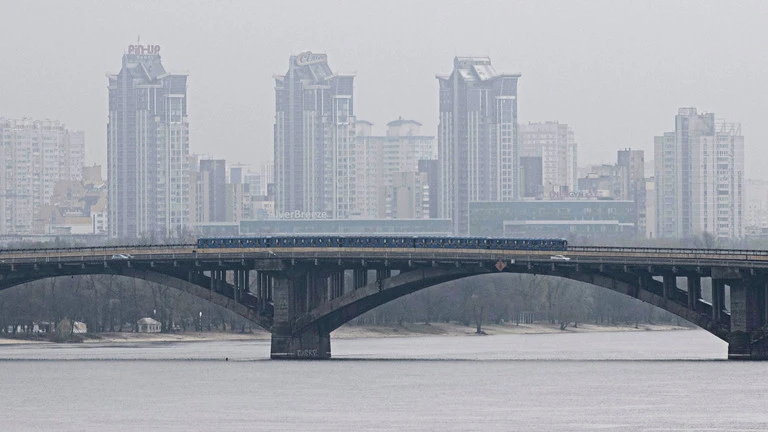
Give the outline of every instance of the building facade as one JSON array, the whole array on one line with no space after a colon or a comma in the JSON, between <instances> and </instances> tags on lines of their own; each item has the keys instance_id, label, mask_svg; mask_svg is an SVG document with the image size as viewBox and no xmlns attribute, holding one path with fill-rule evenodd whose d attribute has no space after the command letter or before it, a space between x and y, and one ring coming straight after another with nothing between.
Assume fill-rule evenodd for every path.
<instances>
[{"instance_id":1,"label":"building facade","mask_svg":"<svg viewBox=\"0 0 768 432\"><path fill-rule=\"evenodd\" d=\"M453 72L448 76L437 76L439 84L439 123L438 134L439 172L439 217L453 220L455 233L464 234L468 233L469 213L469 203L475 201L509 201L519 197L518 164L517 84L520 74L501 74L495 71L488 57L455 57Z\"/></svg>"},{"instance_id":2,"label":"building facade","mask_svg":"<svg viewBox=\"0 0 768 432\"><path fill-rule=\"evenodd\" d=\"M329 67L326 54L303 53L290 57L288 72L284 75L276 77L276 114L274 130L274 174L276 189L276 214L299 214L310 218L322 215L333 218L346 219L356 207L354 182L357 175L354 158L355 144L353 84L354 76L334 74Z\"/></svg>"},{"instance_id":3,"label":"building facade","mask_svg":"<svg viewBox=\"0 0 768 432\"><path fill-rule=\"evenodd\" d=\"M521 124L519 128L519 158L540 158L541 162L542 192L545 197L551 193L574 192L578 189L577 180L577 147L573 131L568 125L550 121L548 122ZM532 163L530 159L526 163Z\"/></svg>"},{"instance_id":4,"label":"building facade","mask_svg":"<svg viewBox=\"0 0 768 432\"><path fill-rule=\"evenodd\" d=\"M744 209L745 213L744 220L745 231L747 230L751 233L759 233L768 230L768 181L755 179L747 179L745 186L745 190Z\"/></svg>"},{"instance_id":5,"label":"building facade","mask_svg":"<svg viewBox=\"0 0 768 432\"><path fill-rule=\"evenodd\" d=\"M189 220L189 129L187 114L187 75L167 72L161 62L158 45L131 45L122 59L122 69L117 75L108 75L109 91L108 156L109 220L110 236L127 239L145 237L175 238L184 234Z\"/></svg>"},{"instance_id":6,"label":"building facade","mask_svg":"<svg viewBox=\"0 0 768 432\"><path fill-rule=\"evenodd\" d=\"M602 199L610 199L631 201L635 203L634 220L637 226L638 236L644 237L646 233L647 217L647 205L646 180L644 174L644 151L626 149L617 151L617 161L614 165L608 164L594 165L587 167L585 175L578 179L578 191L577 196L594 197Z\"/></svg>"},{"instance_id":7,"label":"building facade","mask_svg":"<svg viewBox=\"0 0 768 432\"><path fill-rule=\"evenodd\" d=\"M41 233L41 223L35 222L42 207L51 205L56 185L61 181L81 182L84 165L84 132L68 130L61 122L47 120L0 118L0 235Z\"/></svg>"},{"instance_id":8,"label":"building facade","mask_svg":"<svg viewBox=\"0 0 768 432\"><path fill-rule=\"evenodd\" d=\"M386 136L373 135L371 122L360 120L356 122L356 153L357 172L361 173L356 184L356 202L358 206L354 216L360 218L422 218L429 217L429 205L430 195L428 174L423 161L437 161L437 145L434 137L421 134L421 123L400 118L387 124ZM427 203L427 211L423 209L423 203ZM420 174L420 163L424 172Z\"/></svg>"},{"instance_id":9,"label":"building facade","mask_svg":"<svg viewBox=\"0 0 768 432\"><path fill-rule=\"evenodd\" d=\"M630 240L635 237L634 206L633 201L619 200L577 199L579 200L525 200L513 202L473 202L470 206L470 235L475 236L491 237L544 238L558 237L585 244L591 242L604 245L607 239L618 240Z\"/></svg>"},{"instance_id":10,"label":"building facade","mask_svg":"<svg viewBox=\"0 0 768 432\"><path fill-rule=\"evenodd\" d=\"M635 219L637 226L638 235L645 237L647 223L646 204L647 200L645 172L645 158L643 150L624 149L618 151L617 158L617 166L621 168L625 174L625 185L626 195L621 199L632 200L635 204Z\"/></svg>"},{"instance_id":11,"label":"building facade","mask_svg":"<svg viewBox=\"0 0 768 432\"><path fill-rule=\"evenodd\" d=\"M226 176L226 161L222 159L202 159L199 163L198 177L199 187L199 195L203 201L198 206L201 210L200 219L196 222L223 222L228 221L227 216L227 194L228 190Z\"/></svg>"},{"instance_id":12,"label":"building facade","mask_svg":"<svg viewBox=\"0 0 768 432\"><path fill-rule=\"evenodd\" d=\"M675 131L655 137L654 144L656 203L656 232L658 237L668 237L685 238L709 233L718 238L739 238L743 236L743 223L744 141L740 125L716 121L713 113L697 113L696 108L680 108L675 119Z\"/></svg>"}]
</instances>

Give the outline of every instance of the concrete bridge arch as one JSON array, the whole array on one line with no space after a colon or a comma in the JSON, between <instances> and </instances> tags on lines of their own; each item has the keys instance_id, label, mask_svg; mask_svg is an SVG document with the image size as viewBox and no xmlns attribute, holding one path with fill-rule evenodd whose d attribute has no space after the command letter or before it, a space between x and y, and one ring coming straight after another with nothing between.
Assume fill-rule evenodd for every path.
<instances>
[{"instance_id":1,"label":"concrete bridge arch","mask_svg":"<svg viewBox=\"0 0 768 432\"><path fill-rule=\"evenodd\" d=\"M447 282L473 278L481 275L500 274L532 274L559 278L586 283L635 298L665 310L697 326L708 330L719 338L727 340L727 331L717 326L711 317L701 312L692 311L672 301L665 301L664 297L644 289L639 289L642 283L639 279L634 283L611 276L582 273L559 273L497 272L482 268L455 268L426 268L403 273L380 280L349 292L342 296L326 302L295 319L293 327L296 331L302 331L309 327L316 325L331 332L348 322L375 308L401 297ZM663 290L662 283L649 278L645 284L659 284L658 290Z\"/></svg>"},{"instance_id":2,"label":"concrete bridge arch","mask_svg":"<svg viewBox=\"0 0 768 432\"><path fill-rule=\"evenodd\" d=\"M33 272L21 272L17 274L5 275L0 275L0 291L17 286L36 281L69 276L82 276L109 275L126 277L154 283L178 290L199 298L226 309L250 321L268 331L271 329L272 323L271 317L260 309L245 302L239 301L230 294L237 290L224 280L217 280L201 273L195 273L191 275L175 274L167 271L136 268L125 266L112 267L108 266L97 267L91 266L74 267L70 266L54 266L50 268L42 266ZM218 285L218 289L211 289L211 285Z\"/></svg>"},{"instance_id":3,"label":"concrete bridge arch","mask_svg":"<svg viewBox=\"0 0 768 432\"><path fill-rule=\"evenodd\" d=\"M685 291L677 287L677 275L663 275L662 281L656 280L651 272L639 274L628 269L610 269L603 267L583 269L555 265L500 267L486 265L458 265L452 266L430 266L402 271L394 276L389 276L388 271L377 270L377 279L318 304L297 308L291 304L294 281L289 277L275 281L275 319L272 350L272 358L330 358L330 333L345 323L377 307L395 299L441 283L493 273L514 273L552 276L587 283L638 299L667 311L706 330L729 343L729 356L737 359L742 352L749 350L750 359L765 352L764 338L755 340L731 331L731 316L724 308L724 294L726 281L731 288L732 295L746 302L751 280L715 280L713 284L713 303L709 304L701 300L701 274L686 274L687 284ZM305 281L313 278L310 271L300 277L303 291ZM761 299L765 308L764 314L768 313L768 300Z\"/></svg>"}]
</instances>

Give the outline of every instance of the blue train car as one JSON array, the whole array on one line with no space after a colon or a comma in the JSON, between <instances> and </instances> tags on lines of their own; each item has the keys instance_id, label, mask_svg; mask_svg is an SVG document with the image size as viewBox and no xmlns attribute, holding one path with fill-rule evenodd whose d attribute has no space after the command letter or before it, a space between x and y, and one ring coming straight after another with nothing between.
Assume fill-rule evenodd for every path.
<instances>
[{"instance_id":1,"label":"blue train car","mask_svg":"<svg viewBox=\"0 0 768 432\"><path fill-rule=\"evenodd\" d=\"M568 245L566 239L506 238L417 236L412 237L398 236L288 236L284 235L269 237L232 237L198 238L197 247L201 249L210 248L357 248L406 248L429 249L446 249L540 251L566 251Z\"/></svg>"}]
</instances>

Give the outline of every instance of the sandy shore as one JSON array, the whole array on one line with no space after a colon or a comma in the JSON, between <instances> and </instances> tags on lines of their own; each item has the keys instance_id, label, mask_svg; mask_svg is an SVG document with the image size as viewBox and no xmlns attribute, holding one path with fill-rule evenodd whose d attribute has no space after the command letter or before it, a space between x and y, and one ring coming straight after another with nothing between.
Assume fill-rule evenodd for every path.
<instances>
[{"instance_id":1,"label":"sandy shore","mask_svg":"<svg viewBox=\"0 0 768 432\"><path fill-rule=\"evenodd\" d=\"M406 324L402 326L343 326L332 333L332 338L370 338L393 337L444 336L471 336L476 335L474 326L469 327L454 323L435 323L431 324ZM119 343L142 342L187 342L210 341L265 340L270 340L269 332L256 330L252 333L206 332L193 332L166 334L158 333L134 333L128 332L95 334L85 339L83 343ZM609 325L580 324L575 328L570 326L565 330L561 330L557 324L515 324L491 324L483 327L483 331L488 335L505 334L539 334L605 332L661 331L688 330L688 327L669 325L654 325L650 324L613 326ZM51 342L4 338L0 337L0 345L39 343L51 343Z\"/></svg>"},{"instance_id":2,"label":"sandy shore","mask_svg":"<svg viewBox=\"0 0 768 432\"><path fill-rule=\"evenodd\" d=\"M431 324L407 324L403 326L343 326L332 333L332 337L343 338L390 337L403 337L433 335L450 336L471 336L476 335L476 328L472 326L466 326L455 323L433 323ZM575 328L570 326L564 330L560 330L559 325L537 323L535 324L489 324L482 327L483 332L488 335L505 334L543 334L566 333L607 332L649 331L661 331L684 330L689 328L679 326L642 324L637 327L628 325L615 326L607 325L580 324Z\"/></svg>"}]
</instances>

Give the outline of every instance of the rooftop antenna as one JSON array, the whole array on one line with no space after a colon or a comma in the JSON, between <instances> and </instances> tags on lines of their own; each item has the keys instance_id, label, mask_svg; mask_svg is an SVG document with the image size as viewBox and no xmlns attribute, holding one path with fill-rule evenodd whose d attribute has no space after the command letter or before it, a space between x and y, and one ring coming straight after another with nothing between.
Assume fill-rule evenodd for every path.
<instances>
[{"instance_id":1,"label":"rooftop antenna","mask_svg":"<svg viewBox=\"0 0 768 432\"><path fill-rule=\"evenodd\" d=\"M140 45L140 35L141 34L137 35L137 45Z\"/></svg>"}]
</instances>

